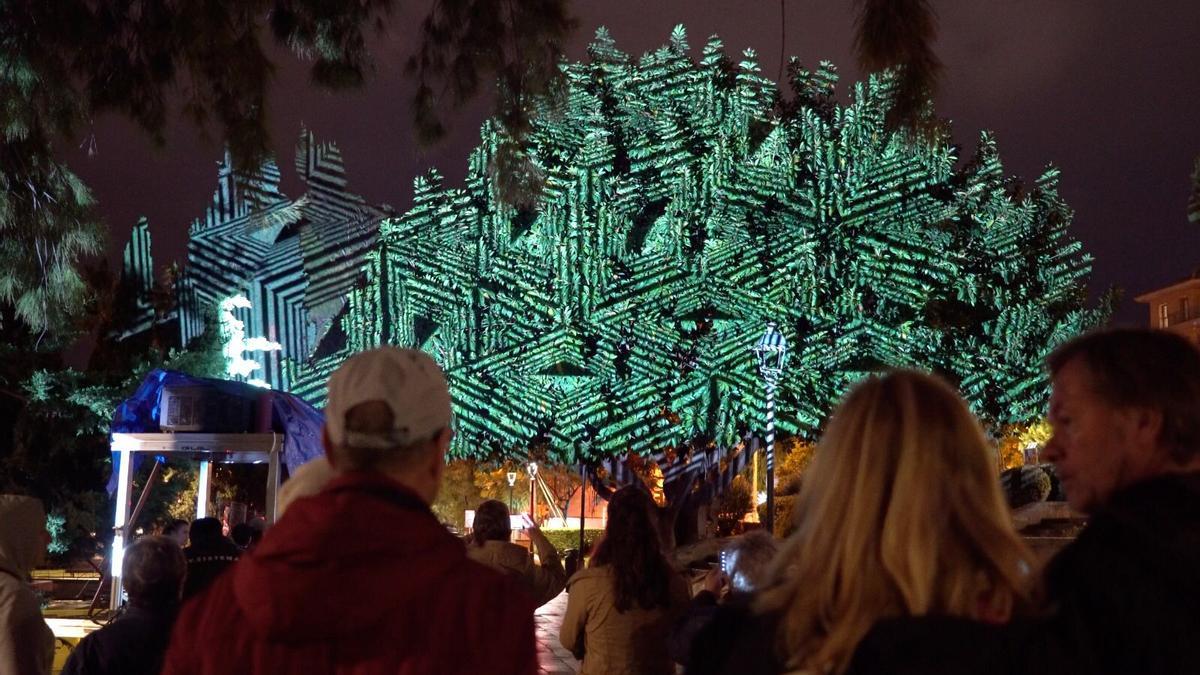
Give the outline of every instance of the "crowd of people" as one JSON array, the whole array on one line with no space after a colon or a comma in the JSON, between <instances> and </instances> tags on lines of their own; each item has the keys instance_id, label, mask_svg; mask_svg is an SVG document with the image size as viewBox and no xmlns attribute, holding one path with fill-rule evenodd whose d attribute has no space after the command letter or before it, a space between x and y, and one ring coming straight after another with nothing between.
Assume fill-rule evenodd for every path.
<instances>
[{"instance_id":1,"label":"crowd of people","mask_svg":"<svg viewBox=\"0 0 1200 675\"><path fill-rule=\"evenodd\" d=\"M1200 352L1183 338L1160 331L1112 330L1076 337L1049 356L1051 437L1045 449L1072 507L1089 518L1081 534L1045 565L1036 559L1014 528L985 432L955 389L934 375L901 369L866 378L848 392L831 414L796 505L794 533L782 542L759 530L730 541L696 593L662 540L660 510L645 490L625 486L610 498L606 529L586 565L568 577L558 553L533 523L524 524L537 555L511 542L511 513L501 501L483 502L465 543L440 524L429 508L440 487L452 431L450 392L440 368L424 352L384 347L348 359L330 378L324 442L327 457L289 490L285 514L248 553L221 535L220 521L172 524L159 536L143 537L126 550L123 570L128 607L123 616L76 646L64 672L199 675L234 673L464 673L532 675L540 669L534 634L534 609L568 590L558 640L579 659L583 675L696 673L927 674L1119 673L1180 674L1200 671L1200 523ZM45 675L55 644L26 580L45 552L41 504L26 497L0 496L0 674Z\"/></svg>"}]
</instances>

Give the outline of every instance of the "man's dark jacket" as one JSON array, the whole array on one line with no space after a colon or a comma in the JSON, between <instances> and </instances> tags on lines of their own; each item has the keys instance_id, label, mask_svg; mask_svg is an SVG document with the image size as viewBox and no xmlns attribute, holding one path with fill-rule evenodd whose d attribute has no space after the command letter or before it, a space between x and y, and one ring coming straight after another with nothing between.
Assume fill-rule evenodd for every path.
<instances>
[{"instance_id":1,"label":"man's dark jacket","mask_svg":"<svg viewBox=\"0 0 1200 675\"><path fill-rule=\"evenodd\" d=\"M158 675L162 665L177 607L173 606L156 609L134 606L130 606L124 615L98 631L87 636L72 650L61 675Z\"/></svg>"},{"instance_id":2,"label":"man's dark jacket","mask_svg":"<svg viewBox=\"0 0 1200 675\"><path fill-rule=\"evenodd\" d=\"M675 625L669 646L673 659L685 667L686 675L773 675L785 670L777 658L775 637L779 618L775 613L760 615L752 611L753 594L736 594L720 605L711 593L702 590L694 600L690 612Z\"/></svg>"},{"instance_id":3,"label":"man's dark jacket","mask_svg":"<svg viewBox=\"0 0 1200 675\"><path fill-rule=\"evenodd\" d=\"M239 559L242 551L230 540L223 536L213 541L198 543L194 542L183 550L187 561L187 572L182 596L185 601L199 594L213 583L216 579Z\"/></svg>"},{"instance_id":4,"label":"man's dark jacket","mask_svg":"<svg viewBox=\"0 0 1200 675\"><path fill-rule=\"evenodd\" d=\"M1007 675L1035 673L1106 675L1174 675L1200 672L1200 473L1162 476L1121 490L1094 514L1078 538L1049 563L1044 579L1048 613L1042 618L1017 620L1006 626L997 627L946 618L901 619L878 624L861 643L849 672L855 675L882 673L922 675L961 673Z\"/></svg>"}]
</instances>

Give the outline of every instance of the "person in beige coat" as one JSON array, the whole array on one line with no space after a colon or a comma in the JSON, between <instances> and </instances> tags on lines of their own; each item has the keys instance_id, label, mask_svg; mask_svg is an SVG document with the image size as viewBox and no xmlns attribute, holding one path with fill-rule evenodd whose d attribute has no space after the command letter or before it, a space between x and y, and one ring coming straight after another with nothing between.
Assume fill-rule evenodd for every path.
<instances>
[{"instance_id":1,"label":"person in beige coat","mask_svg":"<svg viewBox=\"0 0 1200 675\"><path fill-rule=\"evenodd\" d=\"M568 604L560 630L560 643L582 661L580 675L672 675L676 669L668 653L668 637L673 622L686 609L689 599L687 582L672 567L663 554L652 514L654 506L649 494L635 487L626 487L616 492L610 501L606 531L589 568L576 573L568 582Z\"/></svg>"},{"instance_id":2,"label":"person in beige coat","mask_svg":"<svg viewBox=\"0 0 1200 675\"><path fill-rule=\"evenodd\" d=\"M40 501L30 497L14 495L0 495L0 672L4 675L50 675L55 643L53 634L42 618L39 599L28 582L29 576L34 567L43 562L50 537L46 529L46 516Z\"/></svg>"},{"instance_id":3,"label":"person in beige coat","mask_svg":"<svg viewBox=\"0 0 1200 675\"><path fill-rule=\"evenodd\" d=\"M489 500L482 503L476 510L471 539L468 545L468 557L503 573L511 575L528 591L536 606L541 606L556 597L565 588L566 574L556 549L535 524L526 518L525 531L536 548L540 564L535 564L529 551L523 547L510 542L511 528L509 511L506 505L496 500Z\"/></svg>"}]
</instances>

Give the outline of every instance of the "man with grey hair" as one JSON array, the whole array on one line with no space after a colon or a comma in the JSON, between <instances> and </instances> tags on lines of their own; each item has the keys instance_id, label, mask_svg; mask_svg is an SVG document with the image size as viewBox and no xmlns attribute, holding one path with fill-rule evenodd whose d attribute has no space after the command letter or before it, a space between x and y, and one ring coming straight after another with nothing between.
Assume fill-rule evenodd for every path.
<instances>
[{"instance_id":1,"label":"man with grey hair","mask_svg":"<svg viewBox=\"0 0 1200 675\"><path fill-rule=\"evenodd\" d=\"M532 605L508 577L468 559L463 544L440 524L429 509L439 490L452 433L450 396L446 380L436 363L421 351L385 347L356 354L340 366L330 379L324 440L328 461L337 474L318 494L297 499L252 552L184 609L178 621L163 672L167 675L214 675L232 672L260 674L326 673L364 675L402 673L484 673L532 675L537 669Z\"/></svg>"},{"instance_id":2,"label":"man with grey hair","mask_svg":"<svg viewBox=\"0 0 1200 675\"><path fill-rule=\"evenodd\" d=\"M1048 414L1054 433L1043 454L1054 466L1071 505L1089 516L1089 522L1077 538L1046 565L1041 584L1046 602L1039 617L1016 617L1008 626L997 626L939 617L894 620L877 625L860 645L848 672L858 675L880 673L926 674L955 673L1014 675L1022 673L1175 675L1200 672L1200 581L1200 351L1181 336L1163 331L1122 329L1097 332L1071 340L1047 359L1053 385Z\"/></svg>"},{"instance_id":3,"label":"man with grey hair","mask_svg":"<svg viewBox=\"0 0 1200 675\"><path fill-rule=\"evenodd\" d=\"M148 536L136 540L124 551L122 565L122 584L129 600L126 610L120 617L83 639L72 651L62 671L62 675L157 675L160 670L180 601L184 578L188 568L184 553L173 539L163 536Z\"/></svg>"}]
</instances>

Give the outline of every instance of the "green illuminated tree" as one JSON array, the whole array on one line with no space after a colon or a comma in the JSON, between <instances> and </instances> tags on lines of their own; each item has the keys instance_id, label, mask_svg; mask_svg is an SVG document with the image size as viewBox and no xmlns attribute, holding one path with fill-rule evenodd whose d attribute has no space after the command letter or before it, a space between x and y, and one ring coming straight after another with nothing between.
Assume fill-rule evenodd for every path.
<instances>
[{"instance_id":1,"label":"green illuminated tree","mask_svg":"<svg viewBox=\"0 0 1200 675\"><path fill-rule=\"evenodd\" d=\"M562 462L653 454L670 479L705 448L730 448L761 425L762 386L749 351L768 320L777 322L794 349L778 398L778 425L784 434L812 435L849 382L890 365L933 369L961 385L975 410L996 424L1030 419L1046 402L1041 357L1054 345L1103 319L1108 307L1087 308L1084 293L1091 260L1067 234L1071 213L1057 193L1057 171L1051 168L1028 189L1004 174L993 139L984 133L973 160L961 165L947 132L913 135L888 123L897 95L896 79L886 74L852 86L846 106L833 99L838 73L828 62L811 71L791 61L785 97L763 76L751 50L735 63L713 37L694 63L681 27L664 47L635 60L619 51L605 31L598 32L587 62L565 64L566 93L534 106L530 132L519 144L544 182L535 202L518 207L502 199L490 173L500 148L517 141L492 122L485 125L463 188L447 188L434 171L416 181L413 209L381 225L379 239L339 320L341 345L312 360L292 354L292 389L319 401L326 375L348 353L382 343L417 346L433 353L449 374L457 409L456 454L482 457L522 453L541 445Z\"/></svg>"}]
</instances>

